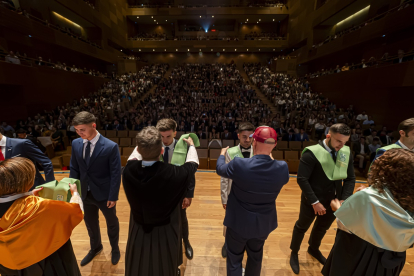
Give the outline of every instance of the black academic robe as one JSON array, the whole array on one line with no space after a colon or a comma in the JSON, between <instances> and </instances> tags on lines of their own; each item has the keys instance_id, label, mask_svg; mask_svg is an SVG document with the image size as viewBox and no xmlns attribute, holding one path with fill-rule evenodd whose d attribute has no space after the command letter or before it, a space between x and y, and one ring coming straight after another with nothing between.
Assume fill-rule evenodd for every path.
<instances>
[{"instance_id":1,"label":"black academic robe","mask_svg":"<svg viewBox=\"0 0 414 276\"><path fill-rule=\"evenodd\" d=\"M126 252L125 275L130 276L140 275L163 276L176 276L179 264L179 259L181 239L181 226L179 209L191 179L199 166L195 163L189 162L181 166L176 166L156 161L152 166L142 167L142 161L132 160L127 163L123 173L123 183L126 195L131 208L131 218Z\"/></svg>"},{"instance_id":2,"label":"black academic robe","mask_svg":"<svg viewBox=\"0 0 414 276\"><path fill-rule=\"evenodd\" d=\"M0 275L3 276L81 276L81 275L76 258L73 249L70 238L65 244L52 254L46 258L41 261L21 270L13 270L5 267L0 264ZM8 209L12 206L13 202L8 202L6 203L0 203L0 218L6 213Z\"/></svg>"}]
</instances>

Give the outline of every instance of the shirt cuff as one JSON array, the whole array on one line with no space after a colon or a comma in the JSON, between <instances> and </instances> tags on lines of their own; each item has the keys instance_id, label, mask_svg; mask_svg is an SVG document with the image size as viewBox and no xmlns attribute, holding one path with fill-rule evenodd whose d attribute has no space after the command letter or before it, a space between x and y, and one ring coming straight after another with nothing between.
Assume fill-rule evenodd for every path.
<instances>
[{"instance_id":1,"label":"shirt cuff","mask_svg":"<svg viewBox=\"0 0 414 276\"><path fill-rule=\"evenodd\" d=\"M311 205L315 205L315 204L319 203L319 200L315 201L317 202L311 204Z\"/></svg>"},{"instance_id":2,"label":"shirt cuff","mask_svg":"<svg viewBox=\"0 0 414 276\"><path fill-rule=\"evenodd\" d=\"M189 146L186 160L186 164L188 162L193 162L197 164L199 164L199 160L197 152L195 147L193 146Z\"/></svg>"}]
</instances>

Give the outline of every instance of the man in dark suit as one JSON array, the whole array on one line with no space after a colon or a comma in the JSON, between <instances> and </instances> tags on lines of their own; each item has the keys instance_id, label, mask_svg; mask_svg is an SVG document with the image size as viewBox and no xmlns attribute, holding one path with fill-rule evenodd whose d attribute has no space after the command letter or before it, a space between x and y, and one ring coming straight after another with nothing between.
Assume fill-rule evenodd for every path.
<instances>
[{"instance_id":1,"label":"man in dark suit","mask_svg":"<svg viewBox=\"0 0 414 276\"><path fill-rule=\"evenodd\" d=\"M34 184L31 190L33 190L36 186L41 185L47 182L54 181L55 179L53 170L53 166L51 160L41 152L39 148L28 139L21 139L9 138L5 136L0 133L0 161L16 157L22 157L30 159L34 164L36 168L36 172ZM38 169L38 165L36 164L40 164L43 168L46 178L46 182L42 177Z\"/></svg>"},{"instance_id":2,"label":"man in dark suit","mask_svg":"<svg viewBox=\"0 0 414 276\"><path fill-rule=\"evenodd\" d=\"M205 132L203 132L203 129L199 128L197 135L200 140L203 139L207 139L207 136Z\"/></svg>"},{"instance_id":3,"label":"man in dark suit","mask_svg":"<svg viewBox=\"0 0 414 276\"><path fill-rule=\"evenodd\" d=\"M368 144L366 142L366 138L363 136L360 137L360 142L355 144L353 148L354 154L354 159L358 159L359 161L359 171L362 173L365 168L366 164L366 161L369 160L370 154L370 152Z\"/></svg>"},{"instance_id":4,"label":"man in dark suit","mask_svg":"<svg viewBox=\"0 0 414 276\"><path fill-rule=\"evenodd\" d=\"M194 121L191 121L191 122L187 129L186 130L187 132L194 133L197 131L198 127L198 123Z\"/></svg>"},{"instance_id":5,"label":"man in dark suit","mask_svg":"<svg viewBox=\"0 0 414 276\"><path fill-rule=\"evenodd\" d=\"M94 115L84 111L77 114L72 122L80 138L76 139L72 142L72 154L70 164L70 177L81 180L81 189L82 199L84 203L84 218L90 239L90 243L91 249L81 262L81 266L88 264L103 249L99 224L99 209L102 212L106 220L110 244L112 248L112 256L111 260L114 265L118 263L120 258L120 253L118 244L119 240L119 223L116 213L116 204L119 192L121 180L121 165L119 149L117 144L101 135L96 129L96 119Z\"/></svg>"},{"instance_id":6,"label":"man in dark suit","mask_svg":"<svg viewBox=\"0 0 414 276\"><path fill-rule=\"evenodd\" d=\"M224 140L233 140L233 137L232 133L229 133L228 129L225 129L223 133L221 135L221 139Z\"/></svg>"},{"instance_id":7,"label":"man in dark suit","mask_svg":"<svg viewBox=\"0 0 414 276\"><path fill-rule=\"evenodd\" d=\"M242 262L245 249L248 255L245 275L260 275L263 253L263 246L268 236L277 226L277 217L275 201L281 189L289 180L289 174L286 162L272 160L271 155L272 149L276 146L277 136L275 130L269 127L258 127L253 135L253 148L254 156L250 158L235 158L226 164L225 157L228 147L222 150L221 155L217 161L216 171L218 175L232 180L232 186L228 198L224 223L227 227L226 236L227 258L227 276L242 276Z\"/></svg>"},{"instance_id":8,"label":"man in dark suit","mask_svg":"<svg viewBox=\"0 0 414 276\"><path fill-rule=\"evenodd\" d=\"M349 148L344 144L349 140L351 132L350 128L344 124L336 124L331 126L325 140L321 141L318 145L311 146L304 149L298 170L297 181L302 191L299 219L295 223L290 247L291 251L290 264L292 269L295 274L299 274L299 265L298 254L301 244L306 232L317 217L310 236L309 243L308 253L324 265L326 259L322 254L319 249L322 240L327 231L335 219L332 209L330 207L330 202L336 198L342 202L352 195L355 184L355 178L352 155ZM334 162L328 162L331 157Z\"/></svg>"},{"instance_id":9,"label":"man in dark suit","mask_svg":"<svg viewBox=\"0 0 414 276\"><path fill-rule=\"evenodd\" d=\"M296 136L293 130L291 129L288 134L286 134L282 137L282 141L296 141Z\"/></svg>"},{"instance_id":10,"label":"man in dark suit","mask_svg":"<svg viewBox=\"0 0 414 276\"><path fill-rule=\"evenodd\" d=\"M119 124L119 121L117 120L114 121L113 130L118 130L116 131L121 130L125 130L125 129L124 125Z\"/></svg>"},{"instance_id":11,"label":"man in dark suit","mask_svg":"<svg viewBox=\"0 0 414 276\"><path fill-rule=\"evenodd\" d=\"M296 134L296 138L295 138L296 140L294 141L309 141L309 139L308 135L305 131L305 129L301 128L300 131L300 133Z\"/></svg>"}]
</instances>

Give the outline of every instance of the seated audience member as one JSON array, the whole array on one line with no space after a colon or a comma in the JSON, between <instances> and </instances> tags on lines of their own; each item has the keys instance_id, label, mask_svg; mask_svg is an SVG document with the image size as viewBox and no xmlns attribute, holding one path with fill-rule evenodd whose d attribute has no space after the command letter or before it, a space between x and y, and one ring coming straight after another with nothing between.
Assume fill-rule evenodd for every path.
<instances>
[{"instance_id":1,"label":"seated audience member","mask_svg":"<svg viewBox=\"0 0 414 276\"><path fill-rule=\"evenodd\" d=\"M197 133L197 135L200 140L203 139L207 139L207 135L206 134L201 127L200 127Z\"/></svg>"},{"instance_id":2,"label":"seated audience member","mask_svg":"<svg viewBox=\"0 0 414 276\"><path fill-rule=\"evenodd\" d=\"M368 145L365 141L365 137L361 136L360 139L359 143L356 143L353 148L354 154L355 152L354 160L359 160L359 168L360 172L362 172L366 165L366 161L369 160L370 154L369 146Z\"/></svg>"},{"instance_id":3,"label":"seated audience member","mask_svg":"<svg viewBox=\"0 0 414 276\"><path fill-rule=\"evenodd\" d=\"M381 146L380 141L378 137L375 137L369 145L370 155L370 162L372 162L376 155L377 150L382 147Z\"/></svg>"},{"instance_id":4,"label":"seated audience member","mask_svg":"<svg viewBox=\"0 0 414 276\"><path fill-rule=\"evenodd\" d=\"M372 144L373 140L376 138L378 138L379 141L379 137L377 136L377 132L376 130L372 130L371 135L366 136L366 141L368 144Z\"/></svg>"},{"instance_id":5,"label":"seated audience member","mask_svg":"<svg viewBox=\"0 0 414 276\"><path fill-rule=\"evenodd\" d=\"M300 133L296 134L296 141L309 141L309 138L307 133L306 133L304 128L301 128L300 131Z\"/></svg>"},{"instance_id":6,"label":"seated audience member","mask_svg":"<svg viewBox=\"0 0 414 276\"><path fill-rule=\"evenodd\" d=\"M351 143L356 144L358 144L360 141L360 137L362 136L361 134L361 130L359 129L355 129L355 133L352 134L350 138L351 142Z\"/></svg>"},{"instance_id":7,"label":"seated audience member","mask_svg":"<svg viewBox=\"0 0 414 276\"><path fill-rule=\"evenodd\" d=\"M382 135L380 137L380 141L383 146L389 145L394 143L391 141L393 140L392 133L394 132L390 131L382 131L381 133Z\"/></svg>"},{"instance_id":8,"label":"seated audience member","mask_svg":"<svg viewBox=\"0 0 414 276\"><path fill-rule=\"evenodd\" d=\"M119 124L119 121L117 120L114 121L113 130L118 130L116 131L121 130L125 130L125 127L123 125Z\"/></svg>"},{"instance_id":9,"label":"seated audience member","mask_svg":"<svg viewBox=\"0 0 414 276\"><path fill-rule=\"evenodd\" d=\"M10 51L9 56L8 54L5 58L5 61L10 63L17 64L21 64L21 62L17 55L15 55L13 51Z\"/></svg>"},{"instance_id":10,"label":"seated audience member","mask_svg":"<svg viewBox=\"0 0 414 276\"><path fill-rule=\"evenodd\" d=\"M363 120L363 125L369 125L367 124L371 125L375 124L375 123L372 116L368 116L368 120L367 118L364 122Z\"/></svg>"},{"instance_id":11,"label":"seated audience member","mask_svg":"<svg viewBox=\"0 0 414 276\"><path fill-rule=\"evenodd\" d=\"M11 126L6 123L8 122L3 121L1 126L4 131L4 135L8 137L13 137L14 132L15 134L15 129Z\"/></svg>"},{"instance_id":12,"label":"seated audience member","mask_svg":"<svg viewBox=\"0 0 414 276\"><path fill-rule=\"evenodd\" d=\"M324 120L319 120L319 122L315 124L315 136L317 139L321 139L322 134L323 134L326 127L326 126L323 121Z\"/></svg>"},{"instance_id":13,"label":"seated audience member","mask_svg":"<svg viewBox=\"0 0 414 276\"><path fill-rule=\"evenodd\" d=\"M360 122L365 122L363 121L368 120L368 116L364 110L362 113L357 116L356 120Z\"/></svg>"},{"instance_id":14,"label":"seated audience member","mask_svg":"<svg viewBox=\"0 0 414 276\"><path fill-rule=\"evenodd\" d=\"M395 59L394 59L393 63L400 63L408 61L408 58L403 56L405 55L405 54L404 50L400 50L402 49L398 50L398 55L397 53L398 57Z\"/></svg>"},{"instance_id":15,"label":"seated audience member","mask_svg":"<svg viewBox=\"0 0 414 276\"><path fill-rule=\"evenodd\" d=\"M341 204L337 199L332 201L331 206L337 219L338 227L334 245L322 270L323 276L346 276L350 275L381 276L390 275L399 276L406 262L406 251L414 244L414 224L413 220L414 214L414 171L414 153L404 149L391 149L386 152L373 163L368 181L371 186L357 192Z\"/></svg>"},{"instance_id":16,"label":"seated audience member","mask_svg":"<svg viewBox=\"0 0 414 276\"><path fill-rule=\"evenodd\" d=\"M81 275L70 239L73 229L83 220L82 207L82 201L78 193L76 184L70 186L71 196L71 203L40 198L36 195L41 189L34 190L33 194L28 190L32 187L35 177L35 166L29 159L18 157L0 162L0 241L0 275L67 276L71 275L76 276Z\"/></svg>"},{"instance_id":17,"label":"seated audience member","mask_svg":"<svg viewBox=\"0 0 414 276\"><path fill-rule=\"evenodd\" d=\"M58 147L63 150L63 133L59 130L57 130L57 128L53 126L51 132L50 137L52 141L53 148L55 149Z\"/></svg>"},{"instance_id":18,"label":"seated audience member","mask_svg":"<svg viewBox=\"0 0 414 276\"><path fill-rule=\"evenodd\" d=\"M282 139L282 141L296 141L296 135L293 129L290 129L288 134L285 134Z\"/></svg>"},{"instance_id":19,"label":"seated audience member","mask_svg":"<svg viewBox=\"0 0 414 276\"><path fill-rule=\"evenodd\" d=\"M232 133L229 132L228 129L225 129L223 133L221 135L221 139L224 140L233 140L233 136Z\"/></svg>"}]
</instances>

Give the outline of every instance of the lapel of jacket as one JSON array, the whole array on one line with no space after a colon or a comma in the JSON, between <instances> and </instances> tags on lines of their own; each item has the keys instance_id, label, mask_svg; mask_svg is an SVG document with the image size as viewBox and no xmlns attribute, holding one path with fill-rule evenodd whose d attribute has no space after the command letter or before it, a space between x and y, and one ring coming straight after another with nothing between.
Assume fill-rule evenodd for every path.
<instances>
[{"instance_id":1,"label":"lapel of jacket","mask_svg":"<svg viewBox=\"0 0 414 276\"><path fill-rule=\"evenodd\" d=\"M80 139L79 144L79 150L78 148L79 152L78 153L80 157L83 161L83 162L86 166L86 164L84 160L83 152L84 146L83 139Z\"/></svg>"},{"instance_id":2,"label":"lapel of jacket","mask_svg":"<svg viewBox=\"0 0 414 276\"><path fill-rule=\"evenodd\" d=\"M104 148L104 139L102 135L101 134L96 144L94 149L90 160L89 164L89 168L96 159Z\"/></svg>"},{"instance_id":3,"label":"lapel of jacket","mask_svg":"<svg viewBox=\"0 0 414 276\"><path fill-rule=\"evenodd\" d=\"M12 148L13 150L12 142L11 138L6 138L6 146L5 155L5 159L10 159L12 156Z\"/></svg>"}]
</instances>

